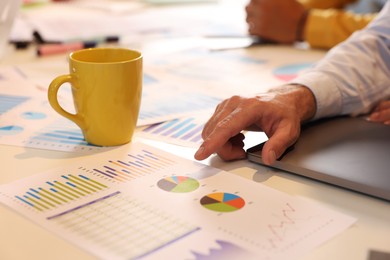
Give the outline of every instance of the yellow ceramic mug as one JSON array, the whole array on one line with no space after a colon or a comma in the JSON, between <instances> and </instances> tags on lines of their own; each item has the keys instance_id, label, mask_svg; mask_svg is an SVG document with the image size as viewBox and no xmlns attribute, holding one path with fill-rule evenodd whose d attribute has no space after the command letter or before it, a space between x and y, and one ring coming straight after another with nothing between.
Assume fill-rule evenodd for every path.
<instances>
[{"instance_id":1,"label":"yellow ceramic mug","mask_svg":"<svg viewBox=\"0 0 390 260\"><path fill-rule=\"evenodd\" d=\"M52 81L49 87L48 94L48 98L51 105L59 114L71 120L80 127L87 142L95 145L104 146L112 146L124 144L131 141L136 125L140 107L142 87L142 54L133 50L118 48L93 48L78 51L71 53L69 57L69 74L59 76ZM72 114L62 108L58 102L57 93L63 83L70 83L71 85L76 114Z\"/></svg>"}]
</instances>

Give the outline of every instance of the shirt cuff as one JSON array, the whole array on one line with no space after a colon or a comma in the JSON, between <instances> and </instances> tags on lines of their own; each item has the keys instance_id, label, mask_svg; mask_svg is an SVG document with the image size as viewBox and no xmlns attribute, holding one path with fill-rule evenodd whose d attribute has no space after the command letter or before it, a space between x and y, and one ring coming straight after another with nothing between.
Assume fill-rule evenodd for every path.
<instances>
[{"instance_id":1,"label":"shirt cuff","mask_svg":"<svg viewBox=\"0 0 390 260\"><path fill-rule=\"evenodd\" d=\"M342 95L337 87L335 82L327 75L323 73L317 72L308 72L301 76L299 76L288 83L293 84L299 84L304 86L311 90L315 98L316 104L316 113L313 119L314 120L321 118L334 116L342 114Z\"/></svg>"}]
</instances>

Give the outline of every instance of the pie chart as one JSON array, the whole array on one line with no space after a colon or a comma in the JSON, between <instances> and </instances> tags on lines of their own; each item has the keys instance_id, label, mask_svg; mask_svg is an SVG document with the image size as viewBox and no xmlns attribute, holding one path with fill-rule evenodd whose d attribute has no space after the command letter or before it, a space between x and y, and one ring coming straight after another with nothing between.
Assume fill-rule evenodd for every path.
<instances>
[{"instance_id":1,"label":"pie chart","mask_svg":"<svg viewBox=\"0 0 390 260\"><path fill-rule=\"evenodd\" d=\"M37 120L41 119L46 118L46 114L38 112L26 112L22 114L22 117L26 119L33 120Z\"/></svg>"},{"instance_id":2,"label":"pie chart","mask_svg":"<svg viewBox=\"0 0 390 260\"><path fill-rule=\"evenodd\" d=\"M22 127L13 125L8 125L6 126L0 126L0 135L14 135L19 133L23 131L24 129Z\"/></svg>"},{"instance_id":3,"label":"pie chart","mask_svg":"<svg viewBox=\"0 0 390 260\"><path fill-rule=\"evenodd\" d=\"M190 192L196 190L199 186L199 182L195 179L190 177L184 176L172 176L160 180L158 181L157 186L161 189L165 191L177 193L185 193Z\"/></svg>"},{"instance_id":4,"label":"pie chart","mask_svg":"<svg viewBox=\"0 0 390 260\"><path fill-rule=\"evenodd\" d=\"M283 81L288 81L292 80L297 77L300 72L309 68L314 64L311 63L301 63L297 64L291 64L279 67L273 71L273 75L277 78Z\"/></svg>"},{"instance_id":5,"label":"pie chart","mask_svg":"<svg viewBox=\"0 0 390 260\"><path fill-rule=\"evenodd\" d=\"M244 207L245 205L245 201L241 197L234 194L221 192L216 192L218 193L213 193L203 197L200 201L200 204L207 209L219 212L232 212L240 209Z\"/></svg>"}]
</instances>

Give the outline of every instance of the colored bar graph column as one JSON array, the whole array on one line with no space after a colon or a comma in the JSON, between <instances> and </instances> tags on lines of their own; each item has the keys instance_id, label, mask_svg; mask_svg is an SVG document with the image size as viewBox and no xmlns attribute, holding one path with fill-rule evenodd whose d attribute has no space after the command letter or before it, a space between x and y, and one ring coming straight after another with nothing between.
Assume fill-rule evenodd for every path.
<instances>
[{"instance_id":1,"label":"colored bar graph column","mask_svg":"<svg viewBox=\"0 0 390 260\"><path fill-rule=\"evenodd\" d=\"M206 120L204 117L189 117L191 118L176 119L174 120L152 125L146 128L139 132L140 135L145 137L150 138L156 139L162 141L166 141L175 144L188 146L192 146L199 145L202 139L201 134L205 124Z\"/></svg>"},{"instance_id":2,"label":"colored bar graph column","mask_svg":"<svg viewBox=\"0 0 390 260\"><path fill-rule=\"evenodd\" d=\"M107 188L107 186L83 175L75 175L70 174L66 175L62 175L60 180L47 181L42 187L31 188L24 193L26 194L14 196L22 203L39 211L43 211L53 209L58 206L90 194L98 192Z\"/></svg>"},{"instance_id":3,"label":"colored bar graph column","mask_svg":"<svg viewBox=\"0 0 390 260\"><path fill-rule=\"evenodd\" d=\"M113 181L124 182L130 181L137 178L150 174L154 172L168 167L176 163L169 159L155 154L149 151L143 150L137 154L128 154L126 158L115 160L109 160L106 165L102 166L101 168L97 168L93 169L96 175L107 178Z\"/></svg>"},{"instance_id":4,"label":"colored bar graph column","mask_svg":"<svg viewBox=\"0 0 390 260\"><path fill-rule=\"evenodd\" d=\"M0 96L0 115L12 109L22 103L29 99L28 97L20 96L1 95Z\"/></svg>"}]
</instances>

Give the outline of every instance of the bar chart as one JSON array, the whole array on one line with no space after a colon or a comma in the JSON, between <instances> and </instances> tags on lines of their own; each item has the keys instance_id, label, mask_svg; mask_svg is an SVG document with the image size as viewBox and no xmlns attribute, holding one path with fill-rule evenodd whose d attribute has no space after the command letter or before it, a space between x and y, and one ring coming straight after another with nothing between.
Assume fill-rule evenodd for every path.
<instances>
[{"instance_id":1,"label":"bar chart","mask_svg":"<svg viewBox=\"0 0 390 260\"><path fill-rule=\"evenodd\" d=\"M59 115L49 108L46 100L19 96L0 96L0 102L7 101L0 104L0 114L2 118L0 125L0 143L10 145L69 152L89 152L106 150L110 148L92 145L85 141L83 134L79 127L69 120ZM142 132L149 137L158 138L163 137L175 142L179 142L187 146L196 146L201 140L201 132L204 122L192 116L188 119L183 120L181 116L186 115L192 115L202 111L207 111L214 107L220 100L219 98L198 93L189 96L179 98L171 96L169 101L160 102L152 97L150 103L147 98L143 103L146 107L140 113L138 124L153 124Z\"/></svg>"},{"instance_id":2,"label":"bar chart","mask_svg":"<svg viewBox=\"0 0 390 260\"><path fill-rule=\"evenodd\" d=\"M194 259L198 260L207 259L256 259L260 256L258 256L247 250L235 244L228 241L221 240L217 240L214 242L218 245L214 248L210 248L209 252L205 253L198 252L194 250L192 253L194 257Z\"/></svg>"},{"instance_id":3,"label":"bar chart","mask_svg":"<svg viewBox=\"0 0 390 260\"><path fill-rule=\"evenodd\" d=\"M70 149L77 146L97 147L86 142L82 133L80 129L72 122L66 119L61 118L43 128L39 129L30 137L29 142L30 145L34 144L37 145L43 145L46 143L52 146L56 145L66 147L67 145Z\"/></svg>"},{"instance_id":4,"label":"bar chart","mask_svg":"<svg viewBox=\"0 0 390 260\"><path fill-rule=\"evenodd\" d=\"M196 147L202 142L202 138L201 134L206 121L205 116L197 117L180 118L168 121L161 123L151 125L145 128L138 132L140 136L152 139L160 140L175 144L180 145L191 147Z\"/></svg>"},{"instance_id":5,"label":"bar chart","mask_svg":"<svg viewBox=\"0 0 390 260\"><path fill-rule=\"evenodd\" d=\"M67 175L62 175L60 180L56 180L48 181L42 185L37 187L31 188L23 194L14 196L15 198L25 205L39 211L50 210L72 201L97 192L106 189L107 186L95 180L83 175L75 175L69 174Z\"/></svg>"},{"instance_id":6,"label":"bar chart","mask_svg":"<svg viewBox=\"0 0 390 260\"><path fill-rule=\"evenodd\" d=\"M0 101L5 103L0 103L0 114L2 118L0 125L0 139L2 144L12 145L42 149L54 150L70 152L86 152L106 150L108 148L92 145L85 141L82 133L79 127L68 119L62 117L54 112L48 105L46 99L34 98L19 96L5 97L0 95Z\"/></svg>"},{"instance_id":7,"label":"bar chart","mask_svg":"<svg viewBox=\"0 0 390 260\"><path fill-rule=\"evenodd\" d=\"M127 182L150 174L154 172L163 170L175 164L174 161L166 157L159 155L147 150L143 150L133 154L127 154L126 158L120 159L108 160L106 164L99 168L94 168L93 170L95 175L114 182Z\"/></svg>"},{"instance_id":8,"label":"bar chart","mask_svg":"<svg viewBox=\"0 0 390 260\"><path fill-rule=\"evenodd\" d=\"M160 86L158 83L156 86L149 86L150 89L144 88L145 92L143 95L143 99L137 124L139 126L144 126L178 118L205 111L213 110L217 104L221 102L221 98L204 94L200 92L195 92L189 93L173 87ZM164 88L164 93L161 93L161 88Z\"/></svg>"},{"instance_id":9,"label":"bar chart","mask_svg":"<svg viewBox=\"0 0 390 260\"><path fill-rule=\"evenodd\" d=\"M0 115L1 115L12 109L17 106L29 99L28 97L21 96L3 95L4 94L0 95Z\"/></svg>"},{"instance_id":10,"label":"bar chart","mask_svg":"<svg viewBox=\"0 0 390 260\"><path fill-rule=\"evenodd\" d=\"M247 250L257 253L267 259L289 259L298 255L305 246L309 248L327 239L330 231L335 232L348 226L353 223L353 219L312 204L308 201L279 192L268 187L220 170L203 178L205 166L173 155L141 143L133 143L127 147L106 152L78 162L74 165L69 165L0 186L0 202L6 205L51 231L83 248L100 259L140 259L149 256L155 259L168 259L159 256L177 249L181 254L174 254L179 259L201 259L202 256L225 255L231 251L245 255ZM204 247L212 249L211 245L198 245L201 241L191 242L207 234L212 234L212 240L227 241L223 245L219 243L218 250L205 251Z\"/></svg>"}]
</instances>

